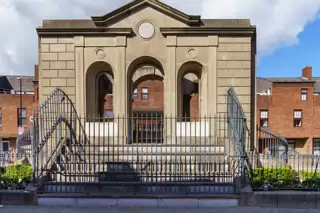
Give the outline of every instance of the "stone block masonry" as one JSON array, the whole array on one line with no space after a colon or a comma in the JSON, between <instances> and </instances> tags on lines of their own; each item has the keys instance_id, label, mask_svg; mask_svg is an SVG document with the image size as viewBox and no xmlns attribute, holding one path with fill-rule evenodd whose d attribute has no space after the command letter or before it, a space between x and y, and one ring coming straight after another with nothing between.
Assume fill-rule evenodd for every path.
<instances>
[{"instance_id":1,"label":"stone block masonry","mask_svg":"<svg viewBox=\"0 0 320 213\"><path fill-rule=\"evenodd\" d=\"M57 87L61 87L61 89L69 95L71 99L75 100L75 70L74 41L73 37L44 37L40 39L40 70L39 75L41 80L40 83L40 88L39 95L40 103L44 101L47 95L51 94L53 90Z\"/></svg>"},{"instance_id":2,"label":"stone block masonry","mask_svg":"<svg viewBox=\"0 0 320 213\"><path fill-rule=\"evenodd\" d=\"M251 50L251 37L219 37L219 40L217 56L217 82L218 89L217 106L217 113L223 113L227 112L227 92L230 87L234 87L237 94L240 102L247 116L248 126L249 127L250 120L251 86L251 61L253 58Z\"/></svg>"}]
</instances>

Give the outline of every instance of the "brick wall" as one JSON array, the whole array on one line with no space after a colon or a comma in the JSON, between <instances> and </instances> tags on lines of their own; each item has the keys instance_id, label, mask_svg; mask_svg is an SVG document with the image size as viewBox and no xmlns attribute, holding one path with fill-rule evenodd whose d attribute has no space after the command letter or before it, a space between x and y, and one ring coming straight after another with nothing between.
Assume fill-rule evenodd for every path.
<instances>
[{"instance_id":1,"label":"brick wall","mask_svg":"<svg viewBox=\"0 0 320 213\"><path fill-rule=\"evenodd\" d=\"M260 124L260 110L269 110L269 124L268 128L272 131L288 139L292 139L296 140L296 150L302 154L309 153L307 154L312 154L313 146L313 138L320 138L320 107L320 96L313 96L313 84L311 83L306 84L292 83L274 83L272 89L272 96L267 96L257 95L257 113L258 127ZM294 110L302 110L302 127L294 127L293 123L294 119ZM305 101L301 100L301 89L308 89L307 98Z\"/></svg>"},{"instance_id":2,"label":"brick wall","mask_svg":"<svg viewBox=\"0 0 320 213\"><path fill-rule=\"evenodd\" d=\"M164 85L162 81L160 80L145 80L140 83L137 87L138 95L138 99L132 102L132 109L135 110L143 112L144 111L163 111L164 109ZM200 94L193 94L190 101L190 113L191 117L196 117L200 116L199 95ZM112 99L110 96L106 96L105 99L106 100L105 105L105 111L108 112L112 111L113 108ZM148 92L149 97L148 100L142 100L142 88L148 88Z\"/></svg>"},{"instance_id":3,"label":"brick wall","mask_svg":"<svg viewBox=\"0 0 320 213\"><path fill-rule=\"evenodd\" d=\"M135 100L132 104L133 111L134 110L156 110L163 111L164 107L164 85L162 81L158 80L145 80L140 83L137 87L138 93L138 100ZM142 100L142 88L148 88L149 96L148 100Z\"/></svg>"},{"instance_id":4,"label":"brick wall","mask_svg":"<svg viewBox=\"0 0 320 213\"><path fill-rule=\"evenodd\" d=\"M2 125L0 128L0 138L2 138L17 137L18 133L18 109L20 106L20 95L10 94L1 94L0 97L0 107L2 110ZM27 127L25 128L30 128L30 124L29 120L30 116L32 116L35 109L34 100L34 95L22 95L22 107L27 109Z\"/></svg>"}]
</instances>

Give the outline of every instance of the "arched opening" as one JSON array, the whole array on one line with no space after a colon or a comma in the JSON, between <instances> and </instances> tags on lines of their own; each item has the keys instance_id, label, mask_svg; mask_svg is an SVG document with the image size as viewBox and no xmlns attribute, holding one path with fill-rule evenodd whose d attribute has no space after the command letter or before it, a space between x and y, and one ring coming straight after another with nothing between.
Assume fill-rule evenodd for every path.
<instances>
[{"instance_id":1,"label":"arched opening","mask_svg":"<svg viewBox=\"0 0 320 213\"><path fill-rule=\"evenodd\" d=\"M202 69L203 69L202 65L197 62L188 62L183 64L178 71L177 94L178 95L177 102L177 116L181 117L182 121L198 121L201 115L201 100L200 96L201 90L201 83Z\"/></svg>"},{"instance_id":2,"label":"arched opening","mask_svg":"<svg viewBox=\"0 0 320 213\"><path fill-rule=\"evenodd\" d=\"M141 57L132 62L128 70L128 104L127 111L130 118L129 123L130 143L159 143L163 141L162 133L163 125L164 97L164 82L163 84L164 74L162 64L157 59L150 57Z\"/></svg>"},{"instance_id":3,"label":"arched opening","mask_svg":"<svg viewBox=\"0 0 320 213\"><path fill-rule=\"evenodd\" d=\"M93 117L91 116L102 118L113 119L113 81L114 83L113 71L111 67L108 63L104 62L94 62L88 69L86 75L86 116Z\"/></svg>"}]
</instances>

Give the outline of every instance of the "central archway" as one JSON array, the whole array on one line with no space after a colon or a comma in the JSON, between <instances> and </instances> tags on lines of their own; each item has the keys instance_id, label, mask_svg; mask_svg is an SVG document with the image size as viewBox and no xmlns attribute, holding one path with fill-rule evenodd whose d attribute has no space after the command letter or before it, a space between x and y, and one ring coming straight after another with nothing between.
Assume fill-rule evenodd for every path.
<instances>
[{"instance_id":1,"label":"central archway","mask_svg":"<svg viewBox=\"0 0 320 213\"><path fill-rule=\"evenodd\" d=\"M163 125L164 97L164 75L165 75L162 64L159 60L149 56L144 56L136 59L129 65L127 76L128 81L127 84L127 111L129 119L128 125L129 135L129 143L162 143L163 140L162 133Z\"/></svg>"}]
</instances>

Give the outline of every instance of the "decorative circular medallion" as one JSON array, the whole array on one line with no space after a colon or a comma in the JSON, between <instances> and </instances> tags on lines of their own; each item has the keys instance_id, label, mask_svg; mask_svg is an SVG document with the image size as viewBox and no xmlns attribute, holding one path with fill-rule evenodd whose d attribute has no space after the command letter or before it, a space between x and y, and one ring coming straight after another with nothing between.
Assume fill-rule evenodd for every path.
<instances>
[{"instance_id":1,"label":"decorative circular medallion","mask_svg":"<svg viewBox=\"0 0 320 213\"><path fill-rule=\"evenodd\" d=\"M144 22L140 24L138 30L139 35L144 39L149 39L153 36L155 32L155 28L154 27L151 23L147 22Z\"/></svg>"},{"instance_id":2,"label":"decorative circular medallion","mask_svg":"<svg viewBox=\"0 0 320 213\"><path fill-rule=\"evenodd\" d=\"M190 58L196 58L198 53L197 52L195 49L189 49L188 54Z\"/></svg>"},{"instance_id":3,"label":"decorative circular medallion","mask_svg":"<svg viewBox=\"0 0 320 213\"><path fill-rule=\"evenodd\" d=\"M96 51L96 55L99 59L103 59L105 57L105 53L103 49L97 49Z\"/></svg>"}]
</instances>

